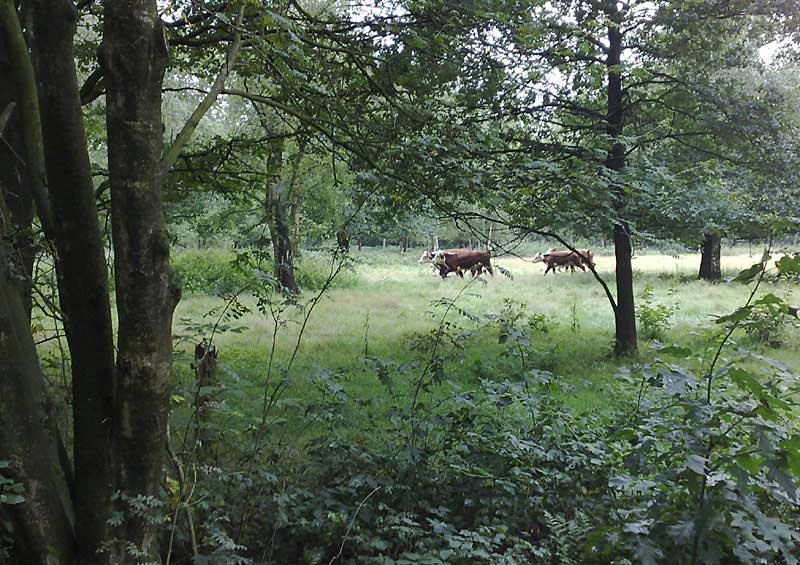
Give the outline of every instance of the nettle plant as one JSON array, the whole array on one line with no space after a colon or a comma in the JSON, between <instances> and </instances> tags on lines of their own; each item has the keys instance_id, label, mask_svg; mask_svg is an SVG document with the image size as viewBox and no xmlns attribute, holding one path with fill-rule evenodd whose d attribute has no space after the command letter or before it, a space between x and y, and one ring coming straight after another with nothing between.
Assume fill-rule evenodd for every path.
<instances>
[{"instance_id":1,"label":"nettle plant","mask_svg":"<svg viewBox=\"0 0 800 565\"><path fill-rule=\"evenodd\" d=\"M695 349L657 344L658 358L626 376L638 389L636 402L625 423L610 433L610 448L619 453L621 467L609 483L617 490L619 505L611 512L609 525L590 534L588 540L594 554L607 557L627 554L641 562L717 563L733 559L747 563L771 561L795 563L800 552L800 533L797 528L800 511L797 483L800 472L800 435L796 427L798 376L788 366L738 347L730 339L763 303L777 305L785 315L796 315L796 310L771 293L755 300L759 286L767 270L769 256L766 252L761 261L738 275L733 281L754 284L747 303L730 315L717 319L719 330L708 332L706 346ZM691 369L670 360L677 357L689 362ZM778 267L800 270L800 261Z\"/></svg>"}]
</instances>

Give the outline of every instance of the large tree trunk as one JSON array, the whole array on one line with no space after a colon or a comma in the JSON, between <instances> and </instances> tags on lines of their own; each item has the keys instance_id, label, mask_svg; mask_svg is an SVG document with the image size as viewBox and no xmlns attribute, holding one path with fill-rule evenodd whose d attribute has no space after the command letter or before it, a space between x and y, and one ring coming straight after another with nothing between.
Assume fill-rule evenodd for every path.
<instances>
[{"instance_id":1,"label":"large tree trunk","mask_svg":"<svg viewBox=\"0 0 800 565\"><path fill-rule=\"evenodd\" d=\"M270 141L267 162L267 196L265 200L274 256L274 275L286 292L297 293L298 289L293 269L293 253L290 235L290 228L287 215L287 196L286 183L282 181L281 176L283 153L283 139Z\"/></svg>"},{"instance_id":2,"label":"large tree trunk","mask_svg":"<svg viewBox=\"0 0 800 565\"><path fill-rule=\"evenodd\" d=\"M716 281L721 279L721 236L713 233L705 233L703 242L701 248L701 261L698 278L705 280L712 281Z\"/></svg>"},{"instance_id":3,"label":"large tree trunk","mask_svg":"<svg viewBox=\"0 0 800 565\"><path fill-rule=\"evenodd\" d=\"M20 118L20 130L24 152L23 156L27 172L28 185L35 201L38 215L44 231L49 239L55 239L54 223L45 180L45 170L38 95L33 67L15 8L15 2L4 1L0 3L0 35L3 35L3 46L11 63L10 68L13 75L17 106Z\"/></svg>"},{"instance_id":4,"label":"large tree trunk","mask_svg":"<svg viewBox=\"0 0 800 565\"><path fill-rule=\"evenodd\" d=\"M14 528L16 562L47 565L67 565L75 562L74 521L67 472L63 466L59 453L60 437L45 401L44 383L30 329L30 323L23 304L21 290L9 268L9 257L6 244L0 239L0 353L0 460L9 461L10 466L1 472L23 485L25 502L2 508L11 514Z\"/></svg>"},{"instance_id":5,"label":"large tree trunk","mask_svg":"<svg viewBox=\"0 0 800 565\"><path fill-rule=\"evenodd\" d=\"M92 177L81 111L79 89L74 63L73 41L76 24L76 10L70 0L34 0L34 52L40 88L41 118L50 202L57 219L55 244L59 265L59 295L71 360L74 421L74 463L76 475L75 506L79 519L76 528L80 562L102 563L101 544L109 538L108 528L113 490L111 432L114 385L114 350L107 269L95 202Z\"/></svg>"},{"instance_id":6,"label":"large tree trunk","mask_svg":"<svg viewBox=\"0 0 800 565\"><path fill-rule=\"evenodd\" d=\"M624 115L622 81L620 70L622 47L621 15L616 0L607 0L606 11L611 22L608 31L609 44L607 57L608 81L607 102L608 110L606 131L613 143L606 161L606 167L617 173L621 172L625 166L625 149L623 144L618 140L623 133ZM635 354L638 349L633 286L631 242L628 226L623 220L613 227L616 264L617 307L615 311L615 353L619 355ZM618 214L622 215L625 205L624 196L620 187L614 186L613 190Z\"/></svg>"},{"instance_id":7,"label":"large tree trunk","mask_svg":"<svg viewBox=\"0 0 800 565\"><path fill-rule=\"evenodd\" d=\"M25 279L23 286L23 302L26 313L30 317L32 306L31 282L35 252L32 229L33 211L33 200L27 181L24 163L18 157L24 153L20 130L20 124L13 68L5 45L4 34L0 33L0 115L5 115L7 119L4 124L0 124L0 134L5 142L0 142L0 196L9 212L10 224L6 224L5 237L11 238L13 245L12 256L15 264Z\"/></svg>"},{"instance_id":8,"label":"large tree trunk","mask_svg":"<svg viewBox=\"0 0 800 565\"><path fill-rule=\"evenodd\" d=\"M162 217L161 182L162 125L161 112L161 92L167 54L167 47L155 0L105 3L102 55L106 71L108 147L117 306L119 321L117 371L113 434L116 487L121 493L118 509L124 513L125 520L116 529L112 559L116 564L133 561L126 547L129 542L150 557L156 554L155 532L143 513L131 513L126 501L132 497L157 498L162 476L172 358L171 330L173 310L179 298L179 291L171 282L169 262L169 242Z\"/></svg>"}]
</instances>

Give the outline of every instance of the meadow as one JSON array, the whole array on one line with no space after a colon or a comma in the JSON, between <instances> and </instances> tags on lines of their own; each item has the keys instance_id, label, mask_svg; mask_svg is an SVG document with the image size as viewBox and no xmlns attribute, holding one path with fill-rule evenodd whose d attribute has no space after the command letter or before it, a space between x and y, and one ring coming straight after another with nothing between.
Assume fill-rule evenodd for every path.
<instances>
[{"instance_id":1,"label":"meadow","mask_svg":"<svg viewBox=\"0 0 800 565\"><path fill-rule=\"evenodd\" d=\"M544 264L530 262L531 255L499 257L493 262L508 273L461 280L453 274L444 280L434 274L429 266L416 263L421 250L398 251L366 248L353 254L354 262L346 287L329 289L312 310L298 345L304 310L295 307L283 312L277 334L272 318L257 311L254 298L245 296L240 301L253 310L226 324L236 331L216 331L213 339L219 350L221 373L257 389L287 366L297 345L296 356L285 395L301 398L308 393L304 376L324 368L343 376L348 393L367 398L385 393L386 388L375 376L373 358L401 364L424 356L424 342L431 343L445 310L438 300L457 300L445 319L460 332L472 332L465 342L462 358L446 367L449 381L466 384L480 375L481 363L500 357L505 349L491 323L503 312L520 312L520 321L533 329L531 364L577 386L567 403L579 410L603 409L613 400L615 375L620 367L653 359L652 337L663 343L686 345L698 340L698 330L714 327L714 317L732 312L746 301L750 287L731 282L712 283L696 280L699 254L671 256L649 251L634 258L637 306L665 307L663 330L654 337L640 326L640 356L635 359L618 359L613 356L613 313L603 290L589 272L544 274ZM175 312L175 333L196 339L198 320L204 320L203 336L218 318L224 299L195 293L184 297ZM769 350L769 355L794 367L800 366L800 332L790 323L781 331L779 347L768 347L740 331L735 337L756 350ZM730 248L722 259L723 277L730 277L759 260L747 247ZM614 256L601 250L596 255L597 270L613 290ZM772 292L791 301L793 285L765 280L758 294ZM179 357L177 371L189 379L188 361ZM300 303L313 299L315 291L304 291ZM647 285L652 297L645 303L641 294ZM178 348L187 354L188 344Z\"/></svg>"},{"instance_id":2,"label":"meadow","mask_svg":"<svg viewBox=\"0 0 800 565\"><path fill-rule=\"evenodd\" d=\"M765 317L755 333L737 329L721 358L714 381L713 410L705 403L708 367L724 330L714 320L744 305L752 286L726 281L712 284L695 279L699 256L642 252L634 261L640 323L640 354L620 359L613 355L613 314L602 289L589 272L544 274L544 264L530 262L533 253L495 259L495 276L442 279L417 261L421 251L367 249L353 253L351 268L324 294L307 287L294 304L277 294L241 293L233 302L226 253L217 251L202 268L183 269L190 288L229 288L220 297L201 292L185 294L175 313L176 346L171 440L179 459L198 473L184 505L203 519L215 557L249 556L257 563L333 563L339 554L348 563L611 563L615 558L685 552L684 519L703 513L696 504L704 465L725 466L728 479L714 485L714 511L728 515L752 508L754 524L763 511L791 524L793 507L784 503L789 483L757 482L758 488L733 490L743 472L756 482L796 461L751 457L755 443L767 453L787 453L793 444L799 329L786 316ZM192 345L211 336L218 349L218 386L198 388L192 368ZM710 555L721 547L755 563L747 527L716 546L716 528L698 535ZM722 260L724 276L730 277L760 260L746 249L729 250ZM319 286L325 256L305 252L297 274ZM766 276L756 296L772 293L792 303L793 284ZM596 253L597 270L607 282L613 280L613 256ZM795 547L789 542L769 554L791 555ZM772 525L758 530L764 539L774 535ZM178 535L186 552L191 535Z\"/></svg>"}]
</instances>

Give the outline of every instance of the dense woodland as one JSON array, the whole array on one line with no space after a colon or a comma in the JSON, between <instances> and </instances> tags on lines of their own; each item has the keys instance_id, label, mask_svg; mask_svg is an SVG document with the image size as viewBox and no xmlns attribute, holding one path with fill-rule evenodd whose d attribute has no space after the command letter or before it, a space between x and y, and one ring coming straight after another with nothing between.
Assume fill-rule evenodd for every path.
<instances>
[{"instance_id":1,"label":"dense woodland","mask_svg":"<svg viewBox=\"0 0 800 565\"><path fill-rule=\"evenodd\" d=\"M220 0L128 1L0 0L0 555L0 563L38 564L207 563L797 563L800 558L800 329L796 293L800 272L800 3L794 0L375 0L371 2ZM475 270L423 260L461 248L486 259ZM555 247L574 259L571 270L550 266Z\"/></svg>"}]
</instances>

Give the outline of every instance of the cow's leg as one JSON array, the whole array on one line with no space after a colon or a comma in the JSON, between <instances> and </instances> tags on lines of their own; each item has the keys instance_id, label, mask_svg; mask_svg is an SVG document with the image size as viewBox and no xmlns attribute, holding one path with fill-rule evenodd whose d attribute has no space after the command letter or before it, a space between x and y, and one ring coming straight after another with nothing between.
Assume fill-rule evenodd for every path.
<instances>
[{"instance_id":1,"label":"cow's leg","mask_svg":"<svg viewBox=\"0 0 800 565\"><path fill-rule=\"evenodd\" d=\"M544 274L545 276L550 270L554 270L555 264L553 263L549 263L549 265L548 263L545 271Z\"/></svg>"},{"instance_id":2,"label":"cow's leg","mask_svg":"<svg viewBox=\"0 0 800 565\"><path fill-rule=\"evenodd\" d=\"M444 279L445 279L449 273L449 269L445 266L439 266L439 274L443 280Z\"/></svg>"}]
</instances>

